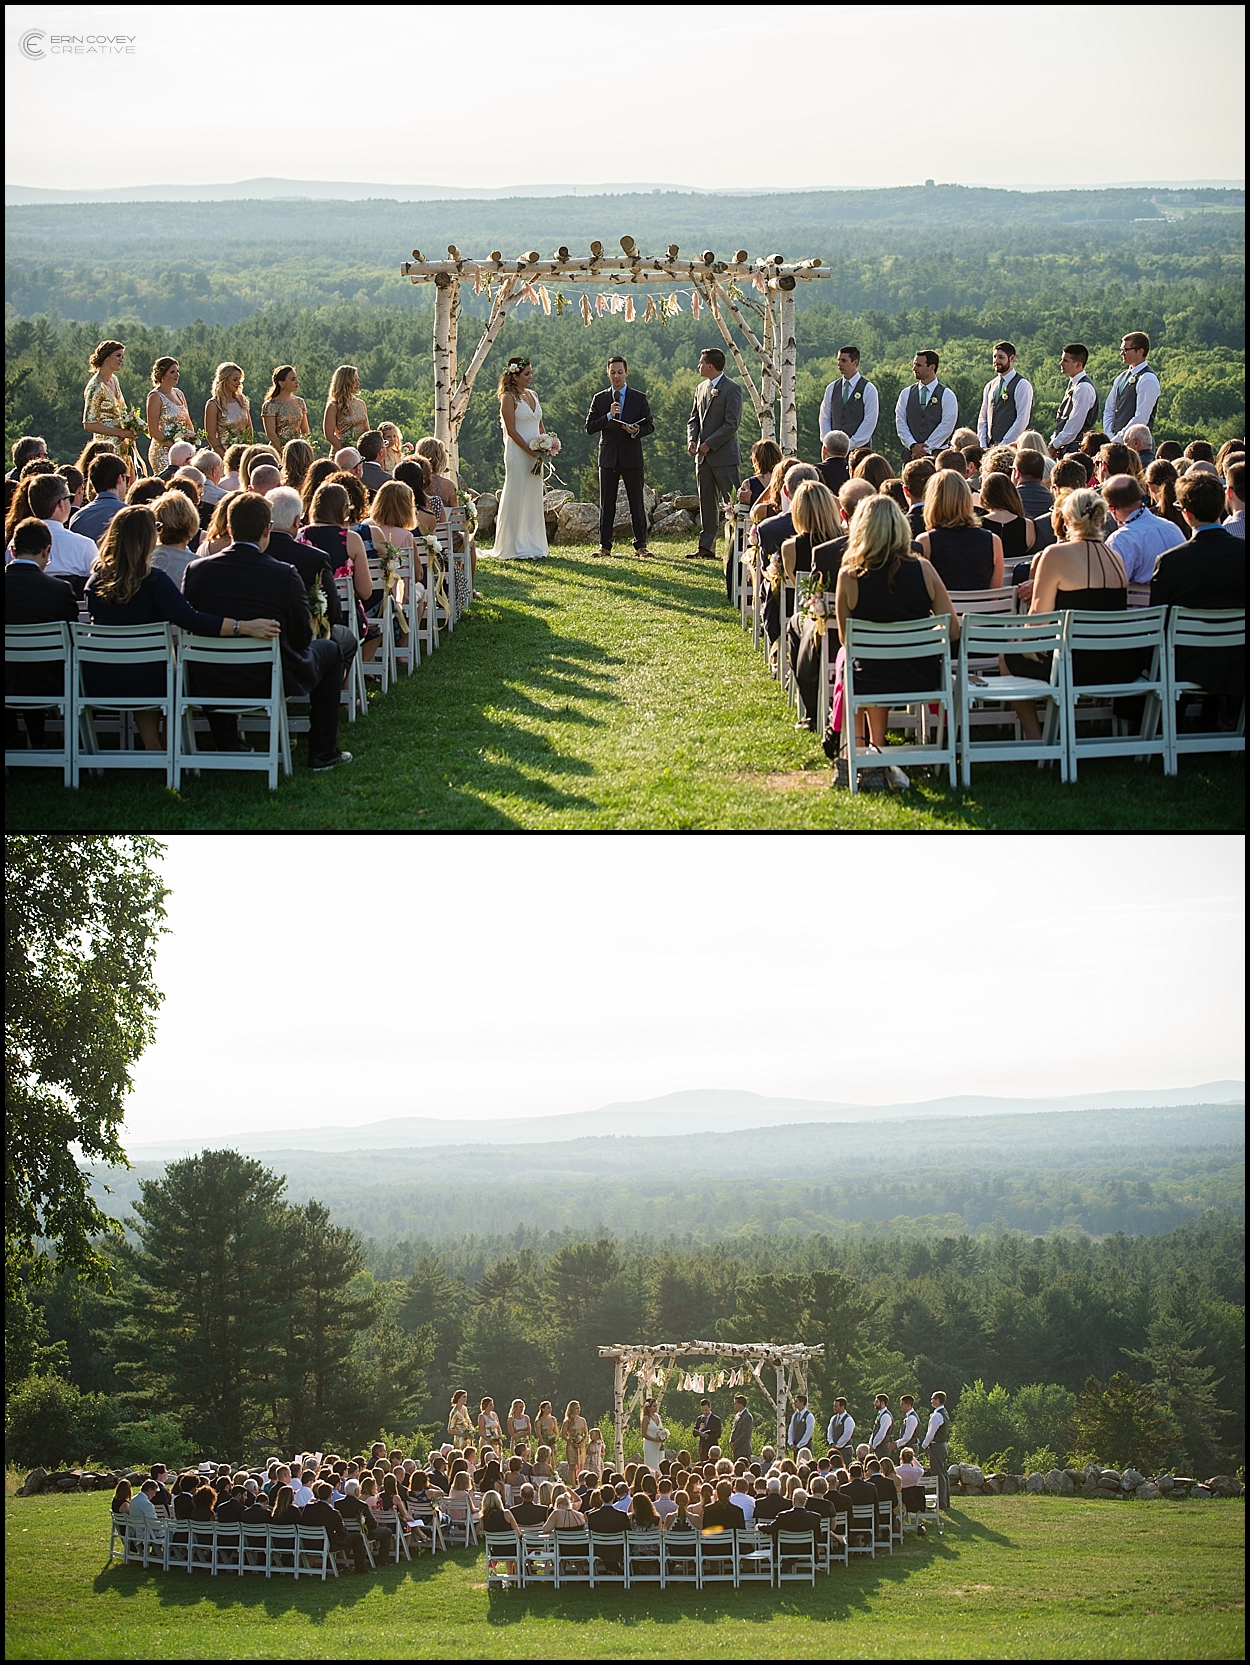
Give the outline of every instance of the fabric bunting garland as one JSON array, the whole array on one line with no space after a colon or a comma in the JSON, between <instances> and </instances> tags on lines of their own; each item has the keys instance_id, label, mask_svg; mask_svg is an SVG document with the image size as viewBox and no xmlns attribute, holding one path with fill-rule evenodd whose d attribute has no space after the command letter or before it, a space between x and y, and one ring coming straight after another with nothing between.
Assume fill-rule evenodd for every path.
<instances>
[{"instance_id":1,"label":"fabric bunting garland","mask_svg":"<svg viewBox=\"0 0 1250 1665\"><path fill-rule=\"evenodd\" d=\"M549 316L551 312L551 301L547 289L540 285L538 289L538 296L545 314Z\"/></svg>"},{"instance_id":2,"label":"fabric bunting garland","mask_svg":"<svg viewBox=\"0 0 1250 1665\"><path fill-rule=\"evenodd\" d=\"M592 314L589 299L584 292L580 298L580 306L583 322L585 326L589 326L592 321Z\"/></svg>"},{"instance_id":3,"label":"fabric bunting garland","mask_svg":"<svg viewBox=\"0 0 1250 1665\"><path fill-rule=\"evenodd\" d=\"M635 319L635 304L632 296L625 298L625 307L624 311L625 321L632 323Z\"/></svg>"}]
</instances>

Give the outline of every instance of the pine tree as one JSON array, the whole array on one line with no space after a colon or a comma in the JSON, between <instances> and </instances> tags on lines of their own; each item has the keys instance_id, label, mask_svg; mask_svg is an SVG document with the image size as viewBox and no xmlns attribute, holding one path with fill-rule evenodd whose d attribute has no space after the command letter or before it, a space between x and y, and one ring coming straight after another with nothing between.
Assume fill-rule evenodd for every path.
<instances>
[{"instance_id":1,"label":"pine tree","mask_svg":"<svg viewBox=\"0 0 1250 1665\"><path fill-rule=\"evenodd\" d=\"M1148 1327L1145 1349L1126 1351L1126 1356L1141 1364L1149 1374L1151 1390L1173 1419L1182 1436L1182 1459L1211 1473L1225 1457L1219 1442L1220 1418L1229 1414L1219 1406L1217 1391L1221 1384L1212 1365L1203 1363L1204 1347L1192 1344L1197 1328L1187 1314L1193 1311L1197 1296L1187 1279L1161 1284L1157 1292L1156 1313Z\"/></svg>"}]
</instances>

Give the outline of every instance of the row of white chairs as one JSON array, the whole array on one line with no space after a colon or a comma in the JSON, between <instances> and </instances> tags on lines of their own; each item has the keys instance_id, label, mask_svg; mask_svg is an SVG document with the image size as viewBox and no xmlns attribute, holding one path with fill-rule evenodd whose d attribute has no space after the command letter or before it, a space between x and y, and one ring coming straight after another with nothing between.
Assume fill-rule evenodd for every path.
<instances>
[{"instance_id":1,"label":"row of white chairs","mask_svg":"<svg viewBox=\"0 0 1250 1665\"><path fill-rule=\"evenodd\" d=\"M105 627L81 618L77 624L6 625L6 667L60 667L62 693L5 694L7 713L42 712L46 724L60 731L60 745L6 749L5 766L60 768L66 786L79 787L82 770L163 769L167 787L178 789L185 771L264 771L271 789L277 788L279 773L292 774L291 734L308 730L307 700L284 693L279 641L191 636L167 624ZM349 577L335 579L343 616L358 643L341 697L350 724L368 714L367 685L375 677L387 693L402 664L409 676L457 621L456 594L470 584L471 537L457 509L438 530L445 583L434 561L427 566L429 585L419 582L411 553L399 569L399 583L385 595L378 617L382 636L374 659L365 660L357 608ZM248 696L201 695L191 692L195 666L232 670L247 667L267 673L267 692ZM236 751L201 750L196 739L206 731L205 707L237 716L246 731L267 736L265 748ZM90 667L163 672L164 696L88 693ZM164 724L165 743L161 752L135 748L136 715L155 712ZM386 589L378 560L370 563L375 588ZM99 744L105 734L117 736L115 747ZM461 534L462 550L454 549L455 534Z\"/></svg>"}]
</instances>

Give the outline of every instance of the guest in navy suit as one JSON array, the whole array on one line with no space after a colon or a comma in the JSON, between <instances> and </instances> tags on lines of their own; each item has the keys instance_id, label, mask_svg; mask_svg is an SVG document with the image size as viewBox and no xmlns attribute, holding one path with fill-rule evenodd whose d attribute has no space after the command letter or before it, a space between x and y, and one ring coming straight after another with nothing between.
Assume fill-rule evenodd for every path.
<instances>
[{"instance_id":1,"label":"guest in navy suit","mask_svg":"<svg viewBox=\"0 0 1250 1665\"><path fill-rule=\"evenodd\" d=\"M623 357L615 356L608 360L607 371L610 386L595 395L585 424L587 433L599 433L600 545L595 554L608 555L611 551L619 481L623 480L630 509L634 549L639 556L647 556L647 520L643 496L644 470L642 440L654 432L654 424L646 396L627 385L627 363Z\"/></svg>"}]
</instances>

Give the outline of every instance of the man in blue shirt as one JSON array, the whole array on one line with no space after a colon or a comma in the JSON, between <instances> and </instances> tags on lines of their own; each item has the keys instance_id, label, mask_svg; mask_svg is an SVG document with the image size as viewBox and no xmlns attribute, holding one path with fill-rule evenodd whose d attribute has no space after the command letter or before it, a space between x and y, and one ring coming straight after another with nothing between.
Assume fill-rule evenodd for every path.
<instances>
[{"instance_id":1,"label":"man in blue shirt","mask_svg":"<svg viewBox=\"0 0 1250 1665\"><path fill-rule=\"evenodd\" d=\"M1176 525L1155 515L1144 502L1141 487L1132 475L1114 475L1103 484L1103 496L1118 527L1107 539L1108 546L1122 559L1130 585L1148 585L1151 581L1159 555L1176 546L1179 541Z\"/></svg>"},{"instance_id":2,"label":"man in blue shirt","mask_svg":"<svg viewBox=\"0 0 1250 1665\"><path fill-rule=\"evenodd\" d=\"M127 466L122 458L114 454L100 454L92 461L89 472L89 479L95 498L74 513L69 529L78 534L88 537L98 545L111 521L124 505L125 495L131 481Z\"/></svg>"}]
</instances>

